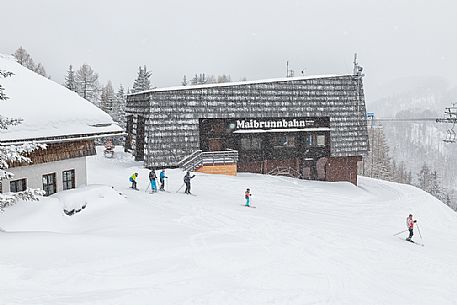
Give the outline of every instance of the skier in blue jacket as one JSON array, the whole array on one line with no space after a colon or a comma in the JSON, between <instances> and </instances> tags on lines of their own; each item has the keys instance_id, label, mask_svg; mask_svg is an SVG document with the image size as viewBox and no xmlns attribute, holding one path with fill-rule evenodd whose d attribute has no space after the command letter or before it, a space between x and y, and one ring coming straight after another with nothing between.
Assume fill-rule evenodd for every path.
<instances>
[{"instance_id":1,"label":"skier in blue jacket","mask_svg":"<svg viewBox=\"0 0 457 305\"><path fill-rule=\"evenodd\" d=\"M165 191L165 179L168 178L165 174L165 169L161 169L163 170L161 171L159 176L160 186L160 191Z\"/></svg>"},{"instance_id":2,"label":"skier in blue jacket","mask_svg":"<svg viewBox=\"0 0 457 305\"><path fill-rule=\"evenodd\" d=\"M152 192L157 192L156 176L155 171L156 170L152 169L149 174L149 179L151 184L151 188Z\"/></svg>"}]
</instances>

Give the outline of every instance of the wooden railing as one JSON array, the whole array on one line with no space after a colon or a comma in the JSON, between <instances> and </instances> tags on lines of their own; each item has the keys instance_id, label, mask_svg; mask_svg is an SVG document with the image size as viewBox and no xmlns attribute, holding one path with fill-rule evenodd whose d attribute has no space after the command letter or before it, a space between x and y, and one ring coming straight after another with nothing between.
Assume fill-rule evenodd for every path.
<instances>
[{"instance_id":1,"label":"wooden railing","mask_svg":"<svg viewBox=\"0 0 457 305\"><path fill-rule=\"evenodd\" d=\"M234 150L216 151L205 152L198 150L178 162L178 166L185 171L192 171L201 166L208 165L213 165L230 164L237 163L238 159L238 151Z\"/></svg>"},{"instance_id":2,"label":"wooden railing","mask_svg":"<svg viewBox=\"0 0 457 305\"><path fill-rule=\"evenodd\" d=\"M291 177L302 178L302 174L293 168L289 166L279 166L275 168L268 172L269 175L274 175L287 176Z\"/></svg>"}]
</instances>

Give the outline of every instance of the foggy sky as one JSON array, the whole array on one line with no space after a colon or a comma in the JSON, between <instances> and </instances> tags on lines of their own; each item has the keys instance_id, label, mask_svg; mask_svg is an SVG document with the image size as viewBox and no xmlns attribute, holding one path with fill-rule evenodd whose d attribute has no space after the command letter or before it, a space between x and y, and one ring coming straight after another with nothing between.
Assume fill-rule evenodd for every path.
<instances>
[{"instance_id":1,"label":"foggy sky","mask_svg":"<svg viewBox=\"0 0 457 305\"><path fill-rule=\"evenodd\" d=\"M281 1L259 0L195 1L89 0L68 1L56 0L24 1L0 0L1 25L0 53L12 54L19 46L25 47L36 62L41 62L55 81L62 83L68 66L72 64L76 69L84 63L89 63L99 75L102 85L111 79L116 89L121 82L125 87L131 87L137 75L138 65L145 65L152 71L151 84L158 87L179 85L184 75L191 77L194 73L230 74L234 82L244 77L250 80L286 76L286 60L298 76L303 69L306 75L323 74L344 74L352 72L353 52L357 53L366 75L364 82L367 101L380 97L376 88L398 77L411 76L440 76L453 85L457 85L457 2L452 0L411 0L379 1L367 0L327 1L323 0Z\"/></svg>"}]
</instances>

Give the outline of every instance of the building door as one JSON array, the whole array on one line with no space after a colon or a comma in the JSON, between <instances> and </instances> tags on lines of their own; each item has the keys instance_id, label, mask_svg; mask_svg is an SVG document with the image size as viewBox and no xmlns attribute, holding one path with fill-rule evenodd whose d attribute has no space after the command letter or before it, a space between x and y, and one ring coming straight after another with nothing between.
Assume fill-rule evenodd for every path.
<instances>
[{"instance_id":1,"label":"building door","mask_svg":"<svg viewBox=\"0 0 457 305\"><path fill-rule=\"evenodd\" d=\"M133 115L128 115L126 121L126 131L127 135L125 139L124 151L127 152L127 151L132 149L133 130Z\"/></svg>"},{"instance_id":2,"label":"building door","mask_svg":"<svg viewBox=\"0 0 457 305\"><path fill-rule=\"evenodd\" d=\"M312 159L305 159L303 162L302 175L304 179L313 180L317 180L318 178L318 174L316 166L316 161Z\"/></svg>"},{"instance_id":3,"label":"building door","mask_svg":"<svg viewBox=\"0 0 457 305\"><path fill-rule=\"evenodd\" d=\"M219 151L223 150L223 142L222 138L209 138L208 141L208 147L209 151Z\"/></svg>"},{"instance_id":4,"label":"building door","mask_svg":"<svg viewBox=\"0 0 457 305\"><path fill-rule=\"evenodd\" d=\"M145 129L145 118L142 116L138 116L137 123L136 133L135 150L135 160L138 161L143 161L144 159L144 147L145 141L144 137Z\"/></svg>"}]
</instances>

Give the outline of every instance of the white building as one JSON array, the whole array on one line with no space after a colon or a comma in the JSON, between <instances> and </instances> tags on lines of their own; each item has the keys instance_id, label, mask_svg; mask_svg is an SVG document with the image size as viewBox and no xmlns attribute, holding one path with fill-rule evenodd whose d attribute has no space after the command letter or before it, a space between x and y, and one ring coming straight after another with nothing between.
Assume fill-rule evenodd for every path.
<instances>
[{"instance_id":1,"label":"white building","mask_svg":"<svg viewBox=\"0 0 457 305\"><path fill-rule=\"evenodd\" d=\"M0 54L0 70L14 73L11 77L0 78L0 83L5 90L4 92L9 98L5 101L0 101L0 115L9 118L22 118L22 123L4 130L0 128L0 145L10 145L33 141L47 145L47 149L40 149L35 151L29 156L33 163L29 164L10 164L9 171L15 175L11 180L4 180L0 182L0 193L23 191L27 188L42 188L48 195L63 190L73 188L86 184L86 156L95 155L95 138L119 135L123 133L122 128L115 124L110 116L88 101L82 98L76 93L18 64L13 57Z\"/></svg>"}]
</instances>

